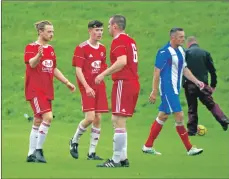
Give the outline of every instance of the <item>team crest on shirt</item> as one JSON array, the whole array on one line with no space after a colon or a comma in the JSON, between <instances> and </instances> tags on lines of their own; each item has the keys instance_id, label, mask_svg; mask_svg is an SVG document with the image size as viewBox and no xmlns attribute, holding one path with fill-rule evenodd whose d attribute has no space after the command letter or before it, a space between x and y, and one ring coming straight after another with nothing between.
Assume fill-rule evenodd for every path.
<instances>
[{"instance_id":1,"label":"team crest on shirt","mask_svg":"<svg viewBox=\"0 0 229 179\"><path fill-rule=\"evenodd\" d=\"M103 58L104 54L102 51L100 54Z\"/></svg>"},{"instance_id":2,"label":"team crest on shirt","mask_svg":"<svg viewBox=\"0 0 229 179\"><path fill-rule=\"evenodd\" d=\"M51 56L54 56L54 52L51 52Z\"/></svg>"}]
</instances>

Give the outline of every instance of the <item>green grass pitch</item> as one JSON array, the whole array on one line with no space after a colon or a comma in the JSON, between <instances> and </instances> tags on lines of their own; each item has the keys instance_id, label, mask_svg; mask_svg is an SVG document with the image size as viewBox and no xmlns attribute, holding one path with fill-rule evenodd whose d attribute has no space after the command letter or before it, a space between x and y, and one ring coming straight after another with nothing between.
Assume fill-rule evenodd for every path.
<instances>
[{"instance_id":1,"label":"green grass pitch","mask_svg":"<svg viewBox=\"0 0 229 179\"><path fill-rule=\"evenodd\" d=\"M185 149L176 132L172 115L169 119L155 144L156 149L162 152L162 156L155 156L143 155L141 148L145 141L151 124L157 114L157 108L159 104L159 98L155 105L150 105L147 100L151 90L153 67L156 51L169 40L168 33L171 27L179 26L184 28L187 36L192 35L197 36L201 46L209 50L212 54L218 73L218 86L214 98L220 105L227 115L229 115L229 74L228 70L229 62L228 48L229 44L229 12L228 3L224 2L158 2L104 2L2 2L2 9L2 178L9 178L229 178L229 132L223 132L221 128L203 105L199 104L199 117L200 123L207 127L208 131L207 135L203 137L191 137L192 143L205 149L203 155L192 157L187 157ZM105 22L105 30L102 42L106 45L108 51L112 39L108 34L107 28L109 17L117 13L127 16L127 27L126 32L136 40L139 51L139 71L141 86L141 92L134 117L128 120L128 157L131 163L131 168L107 169L99 169L94 166L99 162L85 160L89 144L89 130L81 139L79 151L80 156L79 160L73 160L69 153L68 141L75 131L78 123L83 117L81 107L79 91L71 95L65 86L55 80L55 99L53 106L55 118L50 129L44 148L47 164L27 163L25 161L28 149L28 142L31 125L23 118L24 113L32 114L30 107L24 100L24 74L25 68L23 60L23 54L25 45L36 39L36 32L32 24L38 20L47 19L54 23L55 37L51 43L54 47L57 55L58 66L69 79L75 83L75 69L70 65L75 46L88 38L87 29L88 21L96 19ZM96 152L106 159L112 155L112 139L113 131L109 113L103 116L101 138ZM187 123L187 106L182 90L181 97L182 104L186 115L185 119ZM109 101L112 82L110 78L106 78Z\"/></svg>"}]
</instances>

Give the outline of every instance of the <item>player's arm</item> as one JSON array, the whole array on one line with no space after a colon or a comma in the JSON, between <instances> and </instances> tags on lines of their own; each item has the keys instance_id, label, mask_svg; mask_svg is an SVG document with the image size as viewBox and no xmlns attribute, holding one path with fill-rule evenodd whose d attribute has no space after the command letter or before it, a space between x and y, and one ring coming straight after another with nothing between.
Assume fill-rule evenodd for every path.
<instances>
[{"instance_id":1,"label":"player's arm","mask_svg":"<svg viewBox=\"0 0 229 179\"><path fill-rule=\"evenodd\" d=\"M204 87L204 83L198 80L187 67L184 67L183 74L187 79L191 81L195 84L201 89L205 88Z\"/></svg>"},{"instance_id":2,"label":"player's arm","mask_svg":"<svg viewBox=\"0 0 229 179\"><path fill-rule=\"evenodd\" d=\"M38 49L38 53L35 49L33 45L27 45L25 49L24 57L24 61L26 65L27 64L32 68L34 68L38 65L43 54L43 50L41 45Z\"/></svg>"},{"instance_id":3,"label":"player's arm","mask_svg":"<svg viewBox=\"0 0 229 179\"><path fill-rule=\"evenodd\" d=\"M160 75L160 71L162 70L158 69L160 68L154 67L153 79L152 86L152 90L156 92L157 94L158 91L159 83Z\"/></svg>"},{"instance_id":4,"label":"player's arm","mask_svg":"<svg viewBox=\"0 0 229 179\"><path fill-rule=\"evenodd\" d=\"M76 75L78 79L84 87L85 89L89 87L90 87L87 82L82 71L82 68L81 67L77 67L76 65Z\"/></svg>"},{"instance_id":5,"label":"player's arm","mask_svg":"<svg viewBox=\"0 0 229 179\"><path fill-rule=\"evenodd\" d=\"M29 65L32 67L30 68L35 68L39 63L41 58L43 55L43 47L41 46L38 47L38 52L37 53L34 57L29 60Z\"/></svg>"},{"instance_id":6,"label":"player's arm","mask_svg":"<svg viewBox=\"0 0 229 179\"><path fill-rule=\"evenodd\" d=\"M93 89L89 86L82 71L83 65L84 65L84 61L86 60L84 56L84 52L82 48L78 46L77 46L74 52L74 54L72 62L72 67L73 65L76 69L76 76L81 83L85 89L86 92L88 96L92 96L95 97L95 93Z\"/></svg>"},{"instance_id":7,"label":"player's arm","mask_svg":"<svg viewBox=\"0 0 229 179\"><path fill-rule=\"evenodd\" d=\"M158 91L160 77L160 73L162 69L163 69L166 64L168 60L168 55L167 57L166 51L164 51L162 50L158 52L156 58L154 70L152 86L152 91L150 95L149 100L151 103L155 103L156 101L156 99Z\"/></svg>"},{"instance_id":8,"label":"player's arm","mask_svg":"<svg viewBox=\"0 0 229 179\"><path fill-rule=\"evenodd\" d=\"M213 60L210 53L207 53L206 65L210 74L211 78L211 82L210 86L213 88L215 88L217 84L217 77L216 70L214 65Z\"/></svg>"},{"instance_id":9,"label":"player's arm","mask_svg":"<svg viewBox=\"0 0 229 179\"><path fill-rule=\"evenodd\" d=\"M127 57L126 55L122 55L122 56L117 57L117 61L108 68L103 72L102 73L103 76L108 76L121 70L122 70L127 63Z\"/></svg>"},{"instance_id":10,"label":"player's arm","mask_svg":"<svg viewBox=\"0 0 229 179\"><path fill-rule=\"evenodd\" d=\"M75 91L75 86L70 82L69 81L58 68L55 68L54 70L54 74L55 78L62 82L63 83L73 92Z\"/></svg>"}]
</instances>

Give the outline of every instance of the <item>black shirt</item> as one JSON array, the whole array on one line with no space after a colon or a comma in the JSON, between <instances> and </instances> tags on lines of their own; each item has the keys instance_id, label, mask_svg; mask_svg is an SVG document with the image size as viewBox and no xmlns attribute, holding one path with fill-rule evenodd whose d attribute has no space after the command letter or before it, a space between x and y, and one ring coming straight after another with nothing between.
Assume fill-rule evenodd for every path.
<instances>
[{"instance_id":1,"label":"black shirt","mask_svg":"<svg viewBox=\"0 0 229 179\"><path fill-rule=\"evenodd\" d=\"M196 78L201 81L205 83L205 84L209 84L208 81L208 73L210 73L211 77L211 81L210 86L214 88L215 86L216 88L217 80L216 70L214 66L212 57L211 57L210 53L205 50L201 49L198 44L192 44L186 51L186 58L187 66ZM185 82L189 82L191 81L187 80L184 76L184 84Z\"/></svg>"}]
</instances>

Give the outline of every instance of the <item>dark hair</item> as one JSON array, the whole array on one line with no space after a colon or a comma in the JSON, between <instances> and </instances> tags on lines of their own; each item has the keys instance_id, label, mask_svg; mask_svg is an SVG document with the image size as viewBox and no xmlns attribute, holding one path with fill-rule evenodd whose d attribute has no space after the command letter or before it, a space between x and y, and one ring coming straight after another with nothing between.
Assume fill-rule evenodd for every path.
<instances>
[{"instance_id":1,"label":"dark hair","mask_svg":"<svg viewBox=\"0 0 229 179\"><path fill-rule=\"evenodd\" d=\"M90 21L88 24L88 28L98 28L103 27L103 23L102 22L97 20L92 20L94 21Z\"/></svg>"},{"instance_id":2,"label":"dark hair","mask_svg":"<svg viewBox=\"0 0 229 179\"><path fill-rule=\"evenodd\" d=\"M111 17L112 19L111 23L113 24L116 23L121 30L125 30L126 26L126 18L124 16L120 15L115 15Z\"/></svg>"},{"instance_id":3,"label":"dark hair","mask_svg":"<svg viewBox=\"0 0 229 179\"><path fill-rule=\"evenodd\" d=\"M183 28L175 27L177 28L172 28L170 31L170 36L177 32L178 31L184 31L184 29Z\"/></svg>"}]
</instances>

